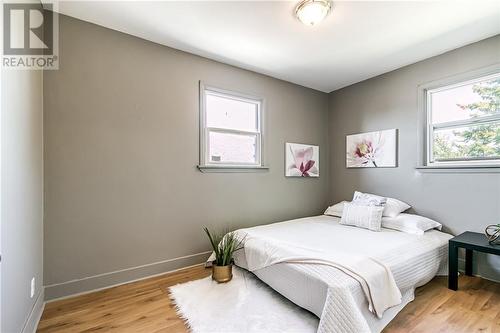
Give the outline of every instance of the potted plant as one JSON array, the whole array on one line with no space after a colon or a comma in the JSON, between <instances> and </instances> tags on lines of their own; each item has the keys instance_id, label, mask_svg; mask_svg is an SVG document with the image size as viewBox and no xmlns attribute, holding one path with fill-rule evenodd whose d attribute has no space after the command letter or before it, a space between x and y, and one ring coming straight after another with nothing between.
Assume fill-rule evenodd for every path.
<instances>
[{"instance_id":1,"label":"potted plant","mask_svg":"<svg viewBox=\"0 0 500 333\"><path fill-rule=\"evenodd\" d=\"M237 238L234 232L230 232L225 234L211 234L206 226L204 229L210 241L214 253L215 259L212 263L212 279L219 283L224 283L228 282L232 279L232 275L233 253L241 248L242 241Z\"/></svg>"}]
</instances>

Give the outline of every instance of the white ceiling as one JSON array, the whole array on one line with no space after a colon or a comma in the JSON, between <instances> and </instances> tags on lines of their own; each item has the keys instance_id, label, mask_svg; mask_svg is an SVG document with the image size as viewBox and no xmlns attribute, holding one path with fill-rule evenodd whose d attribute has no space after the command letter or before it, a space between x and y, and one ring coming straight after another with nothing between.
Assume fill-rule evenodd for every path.
<instances>
[{"instance_id":1,"label":"white ceiling","mask_svg":"<svg viewBox=\"0 0 500 333\"><path fill-rule=\"evenodd\" d=\"M292 15L297 1L204 1L200 2L188 1L177 2L169 1L71 1L59 2L58 11L64 14L198 55L326 92L340 88L418 61L500 33L500 1L462 1L364 2L334 1L332 13L320 25L313 27L303 25Z\"/></svg>"}]
</instances>

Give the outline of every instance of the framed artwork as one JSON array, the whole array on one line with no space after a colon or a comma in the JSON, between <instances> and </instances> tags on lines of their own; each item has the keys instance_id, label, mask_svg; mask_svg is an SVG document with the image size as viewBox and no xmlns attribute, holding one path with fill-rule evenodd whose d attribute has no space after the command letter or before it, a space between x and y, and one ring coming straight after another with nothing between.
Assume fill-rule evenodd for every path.
<instances>
[{"instance_id":1,"label":"framed artwork","mask_svg":"<svg viewBox=\"0 0 500 333\"><path fill-rule=\"evenodd\" d=\"M285 176L290 177L319 177L319 146L313 145L293 143L285 143Z\"/></svg>"},{"instance_id":2,"label":"framed artwork","mask_svg":"<svg viewBox=\"0 0 500 333\"><path fill-rule=\"evenodd\" d=\"M346 136L346 168L364 168L397 167L397 140L398 132L396 128L387 130L363 133Z\"/></svg>"}]
</instances>

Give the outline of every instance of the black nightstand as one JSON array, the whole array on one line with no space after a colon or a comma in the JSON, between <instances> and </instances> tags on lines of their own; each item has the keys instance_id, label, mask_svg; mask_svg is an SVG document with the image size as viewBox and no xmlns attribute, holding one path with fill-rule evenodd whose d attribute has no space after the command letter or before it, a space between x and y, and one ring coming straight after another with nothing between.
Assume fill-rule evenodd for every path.
<instances>
[{"instance_id":1,"label":"black nightstand","mask_svg":"<svg viewBox=\"0 0 500 333\"><path fill-rule=\"evenodd\" d=\"M472 275L472 257L473 251L477 251L491 254L500 255L500 245L491 245L484 234L473 232L465 232L449 240L449 265L448 288L456 291L458 287L458 247L464 248L466 252L465 265L465 275Z\"/></svg>"}]
</instances>

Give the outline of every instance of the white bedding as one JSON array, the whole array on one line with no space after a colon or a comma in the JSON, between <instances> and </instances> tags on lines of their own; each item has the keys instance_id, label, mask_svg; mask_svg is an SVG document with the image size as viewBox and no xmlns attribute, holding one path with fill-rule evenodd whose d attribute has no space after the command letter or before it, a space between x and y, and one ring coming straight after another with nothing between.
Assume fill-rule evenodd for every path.
<instances>
[{"instance_id":1,"label":"white bedding","mask_svg":"<svg viewBox=\"0 0 500 333\"><path fill-rule=\"evenodd\" d=\"M320 319L319 332L379 332L409 301L413 300L415 288L426 283L440 271L445 272L447 243L450 235L433 230L419 236L386 229L376 232L349 226L340 225L338 218L327 216L318 216L239 230L261 237L269 242L273 240L308 249L317 249L323 252L331 252L340 251L354 255L374 258L387 266L391 271L397 286L402 293L402 302L386 311L380 319L369 311L369 304L360 283L351 276L332 266L318 263L277 262L254 271L255 275L296 304L316 314ZM247 257L244 251L239 251L234 258L237 265L248 269Z\"/></svg>"},{"instance_id":2,"label":"white bedding","mask_svg":"<svg viewBox=\"0 0 500 333\"><path fill-rule=\"evenodd\" d=\"M298 264L320 264L335 267L359 282L369 304L369 309L380 318L387 309L401 303L401 294L394 280L391 270L382 262L371 255L356 253L351 246L346 248L338 246L354 231L345 228L341 225L330 223L315 223L314 228L310 228L310 222L293 224L293 228L289 228L288 232L277 235L274 228L258 228L242 229L237 231L237 237L244 240L244 250L248 270L254 271L283 262ZM297 235L304 238L300 243L295 240ZM361 234L361 238L365 235Z\"/></svg>"}]
</instances>

